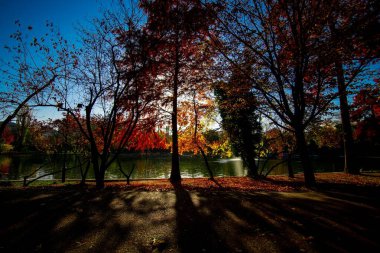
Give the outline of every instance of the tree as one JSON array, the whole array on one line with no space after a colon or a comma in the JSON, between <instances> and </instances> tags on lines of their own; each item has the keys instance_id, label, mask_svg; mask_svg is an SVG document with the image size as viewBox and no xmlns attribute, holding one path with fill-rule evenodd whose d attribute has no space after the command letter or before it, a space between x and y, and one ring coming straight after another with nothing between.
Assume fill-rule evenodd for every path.
<instances>
[{"instance_id":1,"label":"tree","mask_svg":"<svg viewBox=\"0 0 380 253\"><path fill-rule=\"evenodd\" d=\"M12 150L13 148L13 146L11 145L14 141L15 138L14 135L11 130L9 126L7 126L3 132L3 133L0 139L0 153L3 152L7 152Z\"/></svg>"},{"instance_id":2,"label":"tree","mask_svg":"<svg viewBox=\"0 0 380 253\"><path fill-rule=\"evenodd\" d=\"M292 133L281 128L276 127L272 127L264 132L263 135L263 139L266 145L265 148L268 149L264 152L270 155L275 155L275 156L279 155L284 152L294 152L295 147L295 143L294 136Z\"/></svg>"},{"instance_id":3,"label":"tree","mask_svg":"<svg viewBox=\"0 0 380 253\"><path fill-rule=\"evenodd\" d=\"M258 144L260 143L261 133L261 126L257 109L257 101L253 93L249 90L250 86L246 84L247 80L239 73L241 72L237 69L233 73L228 83L221 83L216 87L215 91L219 107L220 114L222 118L222 127L227 131L234 153L242 158L244 166L248 169L248 175L252 177L258 177L258 169L255 160L257 156Z\"/></svg>"},{"instance_id":4,"label":"tree","mask_svg":"<svg viewBox=\"0 0 380 253\"><path fill-rule=\"evenodd\" d=\"M156 48L154 53L155 57L161 64L162 69L160 73L159 78L168 88L165 93L170 93L170 98L166 100L164 104L171 103L172 148L172 166L170 179L173 183L181 180L179 165L178 138L178 99L184 89L186 89L186 85L194 85L196 84L187 82L188 72L197 69L197 65L210 55L204 53L206 36L208 29L214 22L211 14L214 10L213 5L203 6L199 0L172 0L166 1L158 0L152 1L142 0L140 5L147 14L147 28L152 36L156 39Z\"/></svg>"},{"instance_id":5,"label":"tree","mask_svg":"<svg viewBox=\"0 0 380 253\"><path fill-rule=\"evenodd\" d=\"M0 135L2 134L7 124L13 120L23 109L28 104L30 108L37 106L44 106L49 99L54 88L54 83L62 78L67 74L64 70L67 65L73 64L76 60L74 49L71 49L64 38L57 32L52 23L46 22L47 34L38 38L36 37L29 38L25 33L25 29L18 20L15 23L17 27L17 31L11 35L15 42L10 46L6 45L4 46L8 53L11 60L1 63L5 66L1 70L3 77L1 81L3 88L0 92L0 112L4 119L0 125ZM27 26L28 34L32 35L33 27Z\"/></svg>"},{"instance_id":6,"label":"tree","mask_svg":"<svg viewBox=\"0 0 380 253\"><path fill-rule=\"evenodd\" d=\"M63 154L62 170L61 177L61 181L63 184L66 180L66 176L68 153L69 152L76 154L80 153L84 158L88 156L88 141L84 138L79 129L72 115L65 113L64 118L55 120L51 123L53 128L56 129L56 138L59 139L59 144L56 148L56 152ZM83 120L79 114L76 114L79 120L79 121L83 122Z\"/></svg>"},{"instance_id":7,"label":"tree","mask_svg":"<svg viewBox=\"0 0 380 253\"><path fill-rule=\"evenodd\" d=\"M213 173L209 165L208 159L207 157L208 153L212 153L212 147L215 141L208 142L204 133L207 131L210 120L210 116L214 111L215 107L212 99L210 81L203 71L201 71L188 78L195 84L192 86L187 94L187 98L192 98L180 102L178 110L179 112L178 122L179 128L179 153L187 152L191 152L195 155L200 153L204 161L207 170L211 179L214 179Z\"/></svg>"},{"instance_id":8,"label":"tree","mask_svg":"<svg viewBox=\"0 0 380 253\"><path fill-rule=\"evenodd\" d=\"M347 96L350 90L355 89L353 87L358 80L358 76L365 73L365 67L374 63L374 57L379 56L379 46L375 43L379 41L378 33L374 32L373 26L378 24L379 16L379 5L372 1L367 1L355 0L350 2L337 0L330 3L325 3L332 7L329 17L328 25L329 33L327 36L326 46L319 51L322 52L321 58L327 59L327 64L332 64L337 83L343 135L344 153L345 161L344 168L345 172L353 174L359 174L359 169L354 163L353 140L352 128L350 118L350 111Z\"/></svg>"},{"instance_id":9,"label":"tree","mask_svg":"<svg viewBox=\"0 0 380 253\"><path fill-rule=\"evenodd\" d=\"M141 129L149 129L156 118L152 103L159 92L153 85L149 58L150 42L146 33L139 25L139 20L133 15L133 11L123 9L124 13L117 13L105 12L103 19L94 19L92 28L82 29L82 47L75 70L70 79L75 81L75 85L69 82L71 94L66 95L66 83L62 83L55 99L58 107L72 116L89 145L89 151L97 187L103 189L105 173L108 168L117 158L121 151L126 148L137 126ZM83 117L81 111L84 107Z\"/></svg>"},{"instance_id":10,"label":"tree","mask_svg":"<svg viewBox=\"0 0 380 253\"><path fill-rule=\"evenodd\" d=\"M374 144L379 145L380 143L380 87L378 79L377 87L370 87L362 88L358 94L354 97L354 101L353 105L354 109L351 114L352 120L357 123L354 133L356 140L370 144Z\"/></svg>"},{"instance_id":11,"label":"tree","mask_svg":"<svg viewBox=\"0 0 380 253\"><path fill-rule=\"evenodd\" d=\"M9 127L6 127L1 137L2 141L6 144L10 144L14 141L15 137L12 133Z\"/></svg>"},{"instance_id":12,"label":"tree","mask_svg":"<svg viewBox=\"0 0 380 253\"><path fill-rule=\"evenodd\" d=\"M271 127L270 129L266 130L263 134L261 145L260 153L260 157L264 160L262 167L262 172L267 162L268 162L271 157L277 157L281 158L287 162L288 170L288 175L290 178L294 178L294 172L292 164L292 158L295 151L295 141L294 134L281 128L277 127ZM276 164L267 170L266 175L270 173L272 169L284 162L283 161Z\"/></svg>"},{"instance_id":13,"label":"tree","mask_svg":"<svg viewBox=\"0 0 380 253\"><path fill-rule=\"evenodd\" d=\"M67 113L65 113L63 118L52 121L47 123L52 130L53 128L56 136L59 140L59 144L57 147L56 152L61 153L66 151L77 154L83 154L88 152L88 141L84 137L79 128L73 116ZM76 117L81 122L85 121L82 115L77 113Z\"/></svg>"},{"instance_id":14,"label":"tree","mask_svg":"<svg viewBox=\"0 0 380 253\"><path fill-rule=\"evenodd\" d=\"M332 122L328 120L324 120L326 121L316 123L311 125L308 130L307 133L307 138L309 141L314 141L317 145L319 148L323 148L336 149L340 148L342 141L342 137L340 131L337 127L337 125Z\"/></svg>"},{"instance_id":15,"label":"tree","mask_svg":"<svg viewBox=\"0 0 380 253\"><path fill-rule=\"evenodd\" d=\"M321 42L322 35L327 23L329 10L326 6L307 1L233 1L228 3L224 11L219 15L221 39L224 44L216 42L215 45L232 67L238 67L250 81L253 90L257 91L261 113L275 124L295 134L297 149L300 155L305 178L305 184L310 187L315 185L315 179L308 152L305 134L305 129L326 111L331 101L334 97L330 92L333 79L329 75L329 67L323 64L317 56L316 50ZM250 59L251 68L247 70L239 67L241 57Z\"/></svg>"},{"instance_id":16,"label":"tree","mask_svg":"<svg viewBox=\"0 0 380 253\"><path fill-rule=\"evenodd\" d=\"M59 151L59 147L62 145L62 141L59 135L55 129L51 121L39 121L34 118L31 122L29 130L31 136L30 140L32 144L32 149L39 152L49 154L57 153Z\"/></svg>"},{"instance_id":17,"label":"tree","mask_svg":"<svg viewBox=\"0 0 380 253\"><path fill-rule=\"evenodd\" d=\"M146 152L149 150L163 150L167 148L167 144L165 136L161 131L155 131L152 129L145 130L143 129L135 129L134 133L132 135L128 144L128 149L130 150L137 151Z\"/></svg>"},{"instance_id":18,"label":"tree","mask_svg":"<svg viewBox=\"0 0 380 253\"><path fill-rule=\"evenodd\" d=\"M214 157L229 158L231 158L233 155L230 142L228 138L228 134L224 130L218 129L208 129L202 133L204 137L207 144L206 148L208 151L207 153Z\"/></svg>"},{"instance_id":19,"label":"tree","mask_svg":"<svg viewBox=\"0 0 380 253\"><path fill-rule=\"evenodd\" d=\"M21 151L23 150L29 130L30 125L32 118L32 114L31 110L28 105L24 105L18 113L17 112L16 119L16 127L17 131L16 140L16 145L15 143L16 150Z\"/></svg>"}]
</instances>

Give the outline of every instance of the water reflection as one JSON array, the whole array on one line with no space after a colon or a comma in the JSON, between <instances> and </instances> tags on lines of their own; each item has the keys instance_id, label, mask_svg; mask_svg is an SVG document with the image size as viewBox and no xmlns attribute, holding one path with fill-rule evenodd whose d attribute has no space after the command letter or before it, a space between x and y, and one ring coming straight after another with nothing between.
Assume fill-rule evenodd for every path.
<instances>
[{"instance_id":1,"label":"water reflection","mask_svg":"<svg viewBox=\"0 0 380 253\"><path fill-rule=\"evenodd\" d=\"M59 172L63 165L63 156L59 155L51 156L27 155L19 155L15 156L5 155L0 155L0 167L1 179L9 179L14 180L21 179L25 176L32 178L38 177L48 173L58 172L54 174L43 178L44 179L60 179L61 174ZM171 167L171 159L170 154L152 154L147 156L133 155L121 155L119 161L124 171L127 175L131 169L135 167L131 179L152 178L169 178ZM215 176L243 176L247 174L247 170L243 167L241 159L237 158L231 159L209 159L210 166ZM190 156L182 156L180 159L181 175L185 178L208 177L208 173L202 158ZM314 167L316 171L341 171L343 167L343 159L325 160L317 158L312 161ZM67 167L72 169L68 170L66 174L67 178L72 179L80 179L81 175L79 166L80 162L77 156L69 155ZM123 179L124 177L120 170L117 162L114 162L106 172L106 179ZM275 175L280 175L287 174L288 170L287 163L282 163L272 170L270 174ZM279 162L279 160L270 160L266 163L259 161L260 171L265 174L267 170ZM300 171L300 163L297 161L293 161L292 166L295 172ZM94 178L92 169L90 169L87 178L90 179ZM373 165L370 165L369 169L373 169Z\"/></svg>"}]
</instances>

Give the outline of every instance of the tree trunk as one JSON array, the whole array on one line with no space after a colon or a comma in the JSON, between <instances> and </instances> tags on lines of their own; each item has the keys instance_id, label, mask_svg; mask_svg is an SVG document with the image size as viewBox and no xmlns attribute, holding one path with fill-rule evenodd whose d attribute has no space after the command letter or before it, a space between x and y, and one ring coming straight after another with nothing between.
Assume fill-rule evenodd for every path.
<instances>
[{"instance_id":1,"label":"tree trunk","mask_svg":"<svg viewBox=\"0 0 380 253\"><path fill-rule=\"evenodd\" d=\"M352 128L350 120L349 109L347 98L347 91L344 78L344 74L341 60L340 62L338 59L335 63L335 67L336 71L338 86L340 106L340 110L342 126L343 134L344 159L344 172L352 174L360 174L354 163L353 140Z\"/></svg>"},{"instance_id":2,"label":"tree trunk","mask_svg":"<svg viewBox=\"0 0 380 253\"><path fill-rule=\"evenodd\" d=\"M96 182L96 188L100 189L104 188L104 176L105 170L103 170L102 165L103 167L103 163L100 163L99 165L99 158L97 154L96 147L91 146L91 158L93 166L94 174Z\"/></svg>"},{"instance_id":3,"label":"tree trunk","mask_svg":"<svg viewBox=\"0 0 380 253\"><path fill-rule=\"evenodd\" d=\"M104 187L104 182L105 170L102 168L97 168L99 169L98 174L97 172L95 177L96 181L96 188L99 189L103 189Z\"/></svg>"},{"instance_id":4,"label":"tree trunk","mask_svg":"<svg viewBox=\"0 0 380 253\"><path fill-rule=\"evenodd\" d=\"M99 189L103 189L104 187L104 173L103 176L101 176L97 178L96 179L96 188Z\"/></svg>"},{"instance_id":5,"label":"tree trunk","mask_svg":"<svg viewBox=\"0 0 380 253\"><path fill-rule=\"evenodd\" d=\"M302 167L304 172L305 187L314 187L316 184L313 168L312 168L310 159L307 147L304 131L302 128L296 128L295 131L295 135L296 139L297 149L300 155Z\"/></svg>"},{"instance_id":6,"label":"tree trunk","mask_svg":"<svg viewBox=\"0 0 380 253\"><path fill-rule=\"evenodd\" d=\"M176 182L181 180L179 165L178 141L177 117L177 102L176 91L173 99L173 103L172 124L172 166L170 178L171 181Z\"/></svg>"},{"instance_id":7,"label":"tree trunk","mask_svg":"<svg viewBox=\"0 0 380 253\"><path fill-rule=\"evenodd\" d=\"M179 71L179 45L177 45L176 48L176 52L175 67L174 72L173 89L173 93L172 116L172 165L170 179L173 182L177 182L181 180L180 170L179 165L178 140L177 116L177 105L178 93Z\"/></svg>"},{"instance_id":8,"label":"tree trunk","mask_svg":"<svg viewBox=\"0 0 380 253\"><path fill-rule=\"evenodd\" d=\"M206 168L208 171L210 178L210 179L214 179L214 176L212 171L209 165L207 157L203 149L198 144L198 148L200 151L204 160L206 167Z\"/></svg>"},{"instance_id":9,"label":"tree trunk","mask_svg":"<svg viewBox=\"0 0 380 253\"><path fill-rule=\"evenodd\" d=\"M247 158L247 162L248 174L249 177L256 178L258 177L258 169L255 162L255 158L253 157L248 156Z\"/></svg>"},{"instance_id":10,"label":"tree trunk","mask_svg":"<svg viewBox=\"0 0 380 253\"><path fill-rule=\"evenodd\" d=\"M85 170L83 173L82 166L81 167L81 181L80 185L85 185L85 183L88 171L90 167L90 162L89 160L86 166Z\"/></svg>"},{"instance_id":11,"label":"tree trunk","mask_svg":"<svg viewBox=\"0 0 380 253\"><path fill-rule=\"evenodd\" d=\"M244 149L242 154L243 161L245 161L245 166L247 167L248 171L248 176L254 178L258 178L258 167L256 164L255 158L257 154L256 155L255 147L250 139L246 138L244 138L243 141ZM249 136L249 134L244 134L244 136ZM243 157L244 155L244 159Z\"/></svg>"}]
</instances>

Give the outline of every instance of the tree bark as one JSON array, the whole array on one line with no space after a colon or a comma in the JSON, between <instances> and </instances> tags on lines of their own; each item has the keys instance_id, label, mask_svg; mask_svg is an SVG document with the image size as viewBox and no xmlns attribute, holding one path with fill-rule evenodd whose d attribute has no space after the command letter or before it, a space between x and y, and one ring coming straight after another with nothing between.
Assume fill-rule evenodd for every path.
<instances>
[{"instance_id":1,"label":"tree bark","mask_svg":"<svg viewBox=\"0 0 380 253\"><path fill-rule=\"evenodd\" d=\"M177 182L181 180L180 170L179 165L178 140L177 116L177 104L178 94L179 72L179 49L178 40L177 43L176 48L175 65L174 74L173 87L173 91L172 114L172 165L170 179L173 182Z\"/></svg>"},{"instance_id":2,"label":"tree bark","mask_svg":"<svg viewBox=\"0 0 380 253\"><path fill-rule=\"evenodd\" d=\"M100 189L103 188L104 188L104 176L105 170L102 169L102 163L99 163L99 158L97 154L97 150L96 146L91 145L91 159L92 161L94 174L96 182L96 188Z\"/></svg>"},{"instance_id":3,"label":"tree bark","mask_svg":"<svg viewBox=\"0 0 380 253\"><path fill-rule=\"evenodd\" d=\"M302 128L296 128L295 131L296 142L298 151L300 155L301 161L302 166L304 173L305 186L309 188L311 187L315 187L316 183L313 168L312 168L306 141L304 131Z\"/></svg>"},{"instance_id":4,"label":"tree bark","mask_svg":"<svg viewBox=\"0 0 380 253\"><path fill-rule=\"evenodd\" d=\"M341 121L342 125L343 135L344 160L344 169L345 173L356 174L360 174L354 163L353 140L352 126L350 121L349 108L347 98L347 91L344 78L344 72L341 60L337 60L335 63L336 74L337 76L338 87L340 106Z\"/></svg>"},{"instance_id":5,"label":"tree bark","mask_svg":"<svg viewBox=\"0 0 380 253\"><path fill-rule=\"evenodd\" d=\"M173 98L173 102L172 123L172 167L171 171L170 180L174 182L182 180L181 179L179 165L178 141L177 117L177 90L175 87L175 94Z\"/></svg>"},{"instance_id":6,"label":"tree bark","mask_svg":"<svg viewBox=\"0 0 380 253\"><path fill-rule=\"evenodd\" d=\"M82 168L82 164L80 168L81 168L81 181L80 185L85 185L85 183L88 171L90 167L90 163L92 162L88 161L84 172L83 172Z\"/></svg>"},{"instance_id":7,"label":"tree bark","mask_svg":"<svg viewBox=\"0 0 380 253\"><path fill-rule=\"evenodd\" d=\"M206 168L209 174L211 180L212 179L213 181L214 177L213 173L209 165L207 157L203 149L203 148L198 145L198 148L200 151L206 166Z\"/></svg>"},{"instance_id":8,"label":"tree bark","mask_svg":"<svg viewBox=\"0 0 380 253\"><path fill-rule=\"evenodd\" d=\"M257 178L258 176L258 167L256 165L255 158L248 155L246 163L247 163L248 172L248 176L253 178Z\"/></svg>"},{"instance_id":9,"label":"tree bark","mask_svg":"<svg viewBox=\"0 0 380 253\"><path fill-rule=\"evenodd\" d=\"M102 168L98 168L98 174L97 172L95 176L96 182L96 188L98 189L102 189L104 188L104 184L105 170Z\"/></svg>"}]
</instances>

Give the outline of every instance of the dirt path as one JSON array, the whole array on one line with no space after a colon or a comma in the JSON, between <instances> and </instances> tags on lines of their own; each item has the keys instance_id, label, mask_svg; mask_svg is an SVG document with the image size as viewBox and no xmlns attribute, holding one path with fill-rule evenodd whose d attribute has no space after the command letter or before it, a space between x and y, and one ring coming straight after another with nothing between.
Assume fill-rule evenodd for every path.
<instances>
[{"instance_id":1,"label":"dirt path","mask_svg":"<svg viewBox=\"0 0 380 253\"><path fill-rule=\"evenodd\" d=\"M380 252L378 233L380 226L380 191L378 187L351 187L337 185L337 187L329 187L320 191L292 192L257 192L217 191L203 191L187 190L181 187L168 191L146 191L131 189L107 188L101 191L80 189L76 186L20 189L0 189L0 252L161 252L247 252Z\"/></svg>"}]
</instances>

